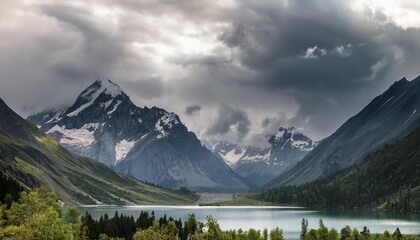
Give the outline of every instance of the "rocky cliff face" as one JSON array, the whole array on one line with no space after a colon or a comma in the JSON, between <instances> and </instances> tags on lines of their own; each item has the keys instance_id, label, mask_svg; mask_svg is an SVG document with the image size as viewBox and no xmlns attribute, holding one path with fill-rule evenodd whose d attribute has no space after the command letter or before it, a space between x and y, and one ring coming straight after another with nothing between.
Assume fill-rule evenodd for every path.
<instances>
[{"instance_id":1,"label":"rocky cliff face","mask_svg":"<svg viewBox=\"0 0 420 240\"><path fill-rule=\"evenodd\" d=\"M69 150L77 154L93 158L118 169L141 180L168 187L176 188L185 187L196 190L204 189L225 191L236 190L247 190L249 187L246 181L231 170L220 157L214 155L202 145L194 133L188 131L176 114L156 107L148 108L137 107L123 91L114 83L109 80L98 80L81 93L73 105L66 109L58 111L47 111L29 117L29 120L35 123L52 136Z\"/></svg>"}]
</instances>

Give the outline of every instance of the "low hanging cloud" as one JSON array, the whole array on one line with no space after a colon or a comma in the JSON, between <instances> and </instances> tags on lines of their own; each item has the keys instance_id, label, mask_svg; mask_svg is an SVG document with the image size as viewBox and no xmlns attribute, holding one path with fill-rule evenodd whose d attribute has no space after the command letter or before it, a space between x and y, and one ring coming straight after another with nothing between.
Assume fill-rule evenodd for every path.
<instances>
[{"instance_id":1,"label":"low hanging cloud","mask_svg":"<svg viewBox=\"0 0 420 240\"><path fill-rule=\"evenodd\" d=\"M211 135L215 135L224 136L230 134L235 136L238 140L242 140L246 136L250 130L251 123L246 112L240 109L236 109L226 104L222 104L219 108L217 117L214 123L210 125L207 130L207 134Z\"/></svg>"},{"instance_id":2,"label":"low hanging cloud","mask_svg":"<svg viewBox=\"0 0 420 240\"><path fill-rule=\"evenodd\" d=\"M200 105L189 105L188 107L187 105L184 111L188 116L193 116L198 114L201 110L202 109Z\"/></svg>"},{"instance_id":3,"label":"low hanging cloud","mask_svg":"<svg viewBox=\"0 0 420 240\"><path fill-rule=\"evenodd\" d=\"M141 79L137 79L134 81L124 82L121 86L129 95L134 96L138 96L144 99L155 99L160 97L164 94L164 90L163 81L161 78L157 77L148 77L150 78Z\"/></svg>"}]
</instances>

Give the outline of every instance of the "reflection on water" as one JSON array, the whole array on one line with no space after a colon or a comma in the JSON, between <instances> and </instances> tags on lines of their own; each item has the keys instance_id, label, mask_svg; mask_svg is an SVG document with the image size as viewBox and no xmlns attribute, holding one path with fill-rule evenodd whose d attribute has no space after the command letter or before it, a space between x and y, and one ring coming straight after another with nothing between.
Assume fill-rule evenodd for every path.
<instances>
[{"instance_id":1,"label":"reflection on water","mask_svg":"<svg viewBox=\"0 0 420 240\"><path fill-rule=\"evenodd\" d=\"M154 211L157 218L165 214L176 219L180 218L184 221L188 218L188 214L195 213L197 220L205 222L206 215L212 215L219 223L222 229L226 230L231 229L246 229L253 228L262 230L265 228L272 229L276 227L283 229L284 235L287 240L298 239L299 235L302 218L307 218L309 222L309 228L317 228L319 219L323 220L325 225L329 228L335 228L339 231L347 225L360 230L365 226L369 228L371 233L381 233L385 230L394 231L398 226L403 234L420 234L420 216L416 215L402 216L390 215L380 212L362 212L331 210L318 211L295 207L210 207L188 206L80 206L82 212L88 211L94 218L98 218L106 212L111 218L117 210L119 214L132 215L137 218L141 210L150 211Z\"/></svg>"}]
</instances>

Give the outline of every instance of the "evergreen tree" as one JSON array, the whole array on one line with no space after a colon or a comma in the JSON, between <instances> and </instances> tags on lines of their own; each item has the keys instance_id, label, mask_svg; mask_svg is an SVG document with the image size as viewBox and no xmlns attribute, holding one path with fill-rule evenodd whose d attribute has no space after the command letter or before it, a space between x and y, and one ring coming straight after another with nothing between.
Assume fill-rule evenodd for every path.
<instances>
[{"instance_id":1,"label":"evergreen tree","mask_svg":"<svg viewBox=\"0 0 420 240\"><path fill-rule=\"evenodd\" d=\"M264 240L268 240L268 232L267 228L264 228L263 233L262 239Z\"/></svg>"},{"instance_id":2,"label":"evergreen tree","mask_svg":"<svg viewBox=\"0 0 420 240\"><path fill-rule=\"evenodd\" d=\"M282 229L281 231L278 227L270 231L270 240L284 240L283 235Z\"/></svg>"},{"instance_id":3,"label":"evergreen tree","mask_svg":"<svg viewBox=\"0 0 420 240\"><path fill-rule=\"evenodd\" d=\"M364 240L370 240L371 237L369 229L365 226L364 225L363 232L362 230L361 234Z\"/></svg>"},{"instance_id":4,"label":"evergreen tree","mask_svg":"<svg viewBox=\"0 0 420 240\"><path fill-rule=\"evenodd\" d=\"M319 221L319 229L317 231L317 238L320 239L327 239L328 237L328 229L324 224L321 218Z\"/></svg>"},{"instance_id":5,"label":"evergreen tree","mask_svg":"<svg viewBox=\"0 0 420 240\"><path fill-rule=\"evenodd\" d=\"M402 235L398 227L393 234L393 239L396 240L401 240L403 236Z\"/></svg>"},{"instance_id":6,"label":"evergreen tree","mask_svg":"<svg viewBox=\"0 0 420 240\"><path fill-rule=\"evenodd\" d=\"M303 218L301 223L301 227L300 240L305 240L305 237L307 233L308 221L307 219Z\"/></svg>"},{"instance_id":7,"label":"evergreen tree","mask_svg":"<svg viewBox=\"0 0 420 240\"><path fill-rule=\"evenodd\" d=\"M347 226L341 229L341 240L350 240L351 238L351 228L348 226Z\"/></svg>"}]
</instances>

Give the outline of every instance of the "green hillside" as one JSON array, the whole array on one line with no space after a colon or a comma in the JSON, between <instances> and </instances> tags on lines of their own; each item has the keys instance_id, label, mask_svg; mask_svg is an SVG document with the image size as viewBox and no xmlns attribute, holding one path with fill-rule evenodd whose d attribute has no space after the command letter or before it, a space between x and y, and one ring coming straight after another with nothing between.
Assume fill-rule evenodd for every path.
<instances>
[{"instance_id":1,"label":"green hillside","mask_svg":"<svg viewBox=\"0 0 420 240\"><path fill-rule=\"evenodd\" d=\"M0 99L0 170L3 179L11 179L20 182L26 189L41 186L49 186L56 191L63 202L74 204L95 204L99 203L108 204L191 204L199 198L194 194L183 191L164 189L143 183L124 174L116 172L102 164L92 159L76 156L70 153L62 147L51 137L40 130L34 125L23 119L11 110Z\"/></svg>"},{"instance_id":2,"label":"green hillside","mask_svg":"<svg viewBox=\"0 0 420 240\"><path fill-rule=\"evenodd\" d=\"M299 186L295 186L266 190L262 195L263 199L269 201L285 203L295 203L302 206L329 208L336 207L357 208L383 208L391 211L400 212L411 212L420 210L420 128L418 128L407 137L400 141L391 145L386 145L378 151L369 155L361 164L351 167L325 179Z\"/></svg>"}]
</instances>

